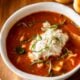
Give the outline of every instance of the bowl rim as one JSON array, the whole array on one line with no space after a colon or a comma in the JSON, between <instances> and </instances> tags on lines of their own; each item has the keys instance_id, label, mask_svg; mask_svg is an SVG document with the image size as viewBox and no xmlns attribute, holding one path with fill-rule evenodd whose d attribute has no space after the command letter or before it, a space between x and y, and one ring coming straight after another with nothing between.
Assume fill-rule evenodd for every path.
<instances>
[{"instance_id":1,"label":"bowl rim","mask_svg":"<svg viewBox=\"0 0 80 80\"><path fill-rule=\"evenodd\" d=\"M6 25L11 22L9 21L13 18L15 18L13 17L18 15L18 13L20 13L25 10L29 8L31 8L35 6L44 5L50 4L54 4L62 6L70 10L75 13L79 18L80 16L73 11L73 10L68 7L58 3L54 2L38 2L40 3L36 3L25 6L22 8L13 13L7 20L4 24L1 30L0 35L0 50L1 56L3 60L10 70L17 74L18 75L24 78L29 78L33 80L35 80L35 78L36 76L36 79L43 80L51 80L56 79L54 80L58 79L63 78L67 76L69 76L79 69L80 68L80 64L72 70L67 73L63 74L65 75L61 75L54 77L45 77L31 74L24 72L20 70L15 67L14 66L9 60L7 57L5 60L5 54L3 54L4 52L2 48L4 48L2 46L3 42L2 44L2 39L3 33L5 29L5 27L8 27ZM6 54L6 56L7 56L7 55Z\"/></svg>"}]
</instances>

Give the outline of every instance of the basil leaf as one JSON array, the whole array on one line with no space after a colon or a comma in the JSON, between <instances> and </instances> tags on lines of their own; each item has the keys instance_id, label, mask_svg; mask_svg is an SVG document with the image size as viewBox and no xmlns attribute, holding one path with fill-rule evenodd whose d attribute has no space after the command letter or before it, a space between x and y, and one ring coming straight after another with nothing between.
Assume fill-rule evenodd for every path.
<instances>
[{"instance_id":1,"label":"basil leaf","mask_svg":"<svg viewBox=\"0 0 80 80\"><path fill-rule=\"evenodd\" d=\"M16 46L16 50L17 54L24 54L25 52L25 51L21 46L18 46L17 48Z\"/></svg>"}]
</instances>

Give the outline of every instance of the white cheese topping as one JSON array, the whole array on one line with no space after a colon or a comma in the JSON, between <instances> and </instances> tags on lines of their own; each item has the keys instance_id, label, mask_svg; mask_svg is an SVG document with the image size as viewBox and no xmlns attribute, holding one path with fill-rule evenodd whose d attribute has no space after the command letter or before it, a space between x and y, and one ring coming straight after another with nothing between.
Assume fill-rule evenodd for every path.
<instances>
[{"instance_id":1,"label":"white cheese topping","mask_svg":"<svg viewBox=\"0 0 80 80\"><path fill-rule=\"evenodd\" d=\"M38 59L43 57L44 58L48 57L47 58L50 56L59 56L62 50L62 49L65 45L68 39L68 35L65 33L63 33L61 29L57 29L51 28L51 26L49 22L47 22L43 23L43 25L42 29L46 30L45 31L45 32L39 35L38 34L34 40L32 40L32 42L30 44L29 50L31 51L30 55L31 53L33 57L34 55L33 59L34 58L33 60L38 60Z\"/></svg>"}]
</instances>

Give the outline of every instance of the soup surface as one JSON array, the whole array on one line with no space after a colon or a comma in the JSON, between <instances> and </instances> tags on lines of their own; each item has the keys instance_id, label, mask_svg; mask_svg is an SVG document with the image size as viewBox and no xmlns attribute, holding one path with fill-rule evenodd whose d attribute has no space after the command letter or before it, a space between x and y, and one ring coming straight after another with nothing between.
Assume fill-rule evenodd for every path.
<instances>
[{"instance_id":1,"label":"soup surface","mask_svg":"<svg viewBox=\"0 0 80 80\"><path fill-rule=\"evenodd\" d=\"M7 37L6 42L7 54L9 58L13 65L19 69L25 72L32 74L34 74L42 76L55 76L65 74L65 73L70 71L71 70L80 63L80 47L76 46L72 40L71 36L70 35L71 32L77 34L75 35L80 35L80 33L79 29L77 29L75 24L69 19L63 15L61 14L55 13L53 12L44 11L40 12L34 13L25 17L16 23L11 29Z\"/></svg>"}]
</instances>

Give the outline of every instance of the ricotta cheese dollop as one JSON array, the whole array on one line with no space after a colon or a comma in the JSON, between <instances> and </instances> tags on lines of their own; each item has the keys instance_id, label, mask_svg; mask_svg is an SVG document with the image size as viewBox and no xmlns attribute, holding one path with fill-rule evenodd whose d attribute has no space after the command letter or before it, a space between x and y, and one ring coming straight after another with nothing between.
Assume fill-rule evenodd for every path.
<instances>
[{"instance_id":1,"label":"ricotta cheese dollop","mask_svg":"<svg viewBox=\"0 0 80 80\"><path fill-rule=\"evenodd\" d=\"M51 25L47 20L45 23L44 21L42 28L41 29L45 32L41 34L37 34L37 36L32 40L30 44L29 49L30 50L29 55L33 56L29 58L33 59L31 60L37 60L41 58L45 58L43 59L48 58L51 56L60 56L62 50L68 40L69 37L68 37L67 33L63 33L63 31L62 30L57 28L58 25Z\"/></svg>"}]
</instances>

